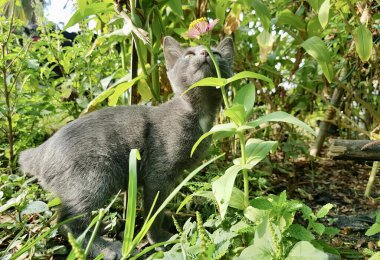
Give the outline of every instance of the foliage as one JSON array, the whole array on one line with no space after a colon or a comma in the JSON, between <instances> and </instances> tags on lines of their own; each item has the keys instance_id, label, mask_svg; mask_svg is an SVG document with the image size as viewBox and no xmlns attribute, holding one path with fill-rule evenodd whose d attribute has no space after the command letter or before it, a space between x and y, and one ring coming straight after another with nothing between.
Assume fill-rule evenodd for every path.
<instances>
[{"instance_id":1,"label":"foliage","mask_svg":"<svg viewBox=\"0 0 380 260\"><path fill-rule=\"evenodd\" d=\"M185 208L192 213L191 200L201 197L212 202L197 210L195 222L190 219L182 226L176 222L180 242L174 240L172 248L149 256L169 258L185 256L203 259L242 258L255 255L259 258L286 259L308 259L312 256L322 259L339 253L325 244L336 231L320 223L332 205L328 204L315 213L303 203L287 199L285 191L279 195L264 195L260 189L263 183L269 185L266 179L254 175L260 162L279 147L286 154L285 159L308 153L308 147L304 142L309 136L281 122L291 123L313 133L305 123L315 126L317 119L322 119L326 113L328 103L337 88L344 88L345 96L341 105L329 108L337 114L336 124L342 137L360 138L364 135L369 136L380 120L379 53L378 1L313 0L301 1L280 0L196 1L191 0L157 1L133 1L114 12L113 1L79 0L76 11L66 27L80 22L81 32L70 46L56 27L41 22L38 31L39 39L36 43L22 31L30 5L18 5L25 2L2 0L0 5L9 6L0 18L0 43L2 50L0 57L0 148L0 211L2 215L0 222L1 257L46 257L69 252L57 234L58 223L54 225L56 200L41 190L33 180L18 174L16 164L19 151L40 144L62 126L80 115L105 106L136 103L156 105L172 96L166 76L160 41L164 35L182 36L191 21L203 16L219 20L209 37L212 43L225 36L232 35L235 43L235 75L228 79L207 78L190 87L220 87L224 95L225 108L217 124L194 145L194 149L205 138L212 135L218 143L214 144L214 153L219 154L221 149L228 150L226 161L209 167L205 176L201 176L188 186L192 193L186 194L178 210ZM149 228L143 224L140 232L134 236L132 225L136 210L131 206L124 237L124 255L128 256ZM69 242L74 250L69 257L84 256L89 249L82 249L80 238L69 237ZM367 236L378 233L378 217L376 222L367 232ZM89 20L96 21L96 33L86 27ZM149 246L134 258L141 257L159 245ZM102 213L95 217L87 232L102 219ZM117 212L108 212L103 218L114 220ZM15 4L18 11L12 13L11 4ZM128 62L137 54L138 62ZM285 136L290 136L287 143L281 144Z\"/></svg>"}]
</instances>

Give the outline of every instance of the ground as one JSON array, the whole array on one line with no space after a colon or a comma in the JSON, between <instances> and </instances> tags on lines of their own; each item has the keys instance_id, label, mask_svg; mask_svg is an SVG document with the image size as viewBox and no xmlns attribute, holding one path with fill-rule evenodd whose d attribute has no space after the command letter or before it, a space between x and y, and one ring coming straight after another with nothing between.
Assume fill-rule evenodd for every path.
<instances>
[{"instance_id":1,"label":"ground","mask_svg":"<svg viewBox=\"0 0 380 260\"><path fill-rule=\"evenodd\" d=\"M370 237L363 235L374 222L375 213L380 210L380 182L378 176L371 191L371 198L365 198L364 194L372 166L371 162L334 161L323 157L313 162L304 158L299 158L295 160L290 160L285 163L279 163L279 167L273 170L270 180L272 187L270 192L278 193L285 189L287 190L288 198L303 200L307 205L316 210L328 203L334 204L334 208L329 213L326 223L330 223L342 231L330 242L334 247L340 248L343 253L341 259L349 259L356 258L363 259L361 252L367 248L378 251L377 241L380 239L380 234ZM280 158L275 156L271 161L279 161Z\"/></svg>"}]
</instances>

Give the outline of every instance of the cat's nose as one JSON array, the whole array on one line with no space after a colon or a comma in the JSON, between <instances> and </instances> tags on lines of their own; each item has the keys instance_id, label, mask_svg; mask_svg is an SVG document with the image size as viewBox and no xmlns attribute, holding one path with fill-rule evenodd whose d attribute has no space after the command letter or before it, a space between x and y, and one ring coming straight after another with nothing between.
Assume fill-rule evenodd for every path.
<instances>
[{"instance_id":1,"label":"cat's nose","mask_svg":"<svg viewBox=\"0 0 380 260\"><path fill-rule=\"evenodd\" d=\"M203 57L208 57L209 55L207 51L206 50L202 50L200 53L200 55L205 56Z\"/></svg>"}]
</instances>

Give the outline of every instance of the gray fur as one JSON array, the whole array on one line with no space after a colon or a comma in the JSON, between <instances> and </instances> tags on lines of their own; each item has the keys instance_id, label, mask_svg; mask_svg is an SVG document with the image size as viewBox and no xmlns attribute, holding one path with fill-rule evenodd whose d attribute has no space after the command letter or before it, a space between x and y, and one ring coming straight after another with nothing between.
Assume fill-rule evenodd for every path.
<instances>
[{"instance_id":1,"label":"gray fur","mask_svg":"<svg viewBox=\"0 0 380 260\"><path fill-rule=\"evenodd\" d=\"M157 107L135 106L126 107L122 106L105 108L86 115L64 126L45 142L36 148L32 148L22 152L19 161L22 171L36 176L43 187L58 196L62 201L61 218L65 218L84 213L90 214L92 210L102 207L106 201L120 190L125 190L128 185L128 162L130 149L139 148L142 159L139 165L138 176L138 184L143 187L145 212L148 212L158 191L160 192L156 207L160 205L174 187L184 170L196 166L203 157L210 143L210 138L201 143L191 159L190 152L193 145L203 133L211 128L221 101L220 90L210 87L198 87L183 96L180 96L189 86L203 78L216 75L211 59L206 54L203 46L184 48L173 38L165 36L163 44L168 75L175 94L173 99ZM216 57L224 77L230 77L233 55L233 43L231 38L225 38L213 51L217 52ZM120 242L110 242L98 237L94 243L92 254L105 253L105 259L117 258L121 256ZM147 234L150 244L167 240L172 235L161 228L163 217L161 213ZM72 232L79 234L88 223L88 216L73 223L69 227Z\"/></svg>"}]
</instances>

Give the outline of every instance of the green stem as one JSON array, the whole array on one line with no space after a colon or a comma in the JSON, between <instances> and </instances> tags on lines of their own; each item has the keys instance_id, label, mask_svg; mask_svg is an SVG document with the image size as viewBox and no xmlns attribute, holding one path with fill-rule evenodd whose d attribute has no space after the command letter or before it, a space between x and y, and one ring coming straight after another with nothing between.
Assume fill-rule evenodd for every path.
<instances>
[{"instance_id":1,"label":"green stem","mask_svg":"<svg viewBox=\"0 0 380 260\"><path fill-rule=\"evenodd\" d=\"M90 251L91 246L96 236L98 230L101 224L102 218L103 218L105 213L104 210L105 209L100 209L99 212L99 218L95 226L91 236L84 252L86 256L87 256Z\"/></svg>"},{"instance_id":2,"label":"green stem","mask_svg":"<svg viewBox=\"0 0 380 260\"><path fill-rule=\"evenodd\" d=\"M220 78L221 78L221 75L219 66L210 48L211 47L206 47L206 49L215 67L217 73L217 77ZM221 86L221 90L223 98L223 99L226 109L229 108L229 104L225 88L225 86Z\"/></svg>"},{"instance_id":3,"label":"green stem","mask_svg":"<svg viewBox=\"0 0 380 260\"><path fill-rule=\"evenodd\" d=\"M248 173L246 168L245 170L246 160L245 145L245 141L244 134L241 132L238 133L239 137L241 152L241 165L243 168L243 173L244 191L244 206L247 207L248 207L249 203L249 188Z\"/></svg>"}]
</instances>

